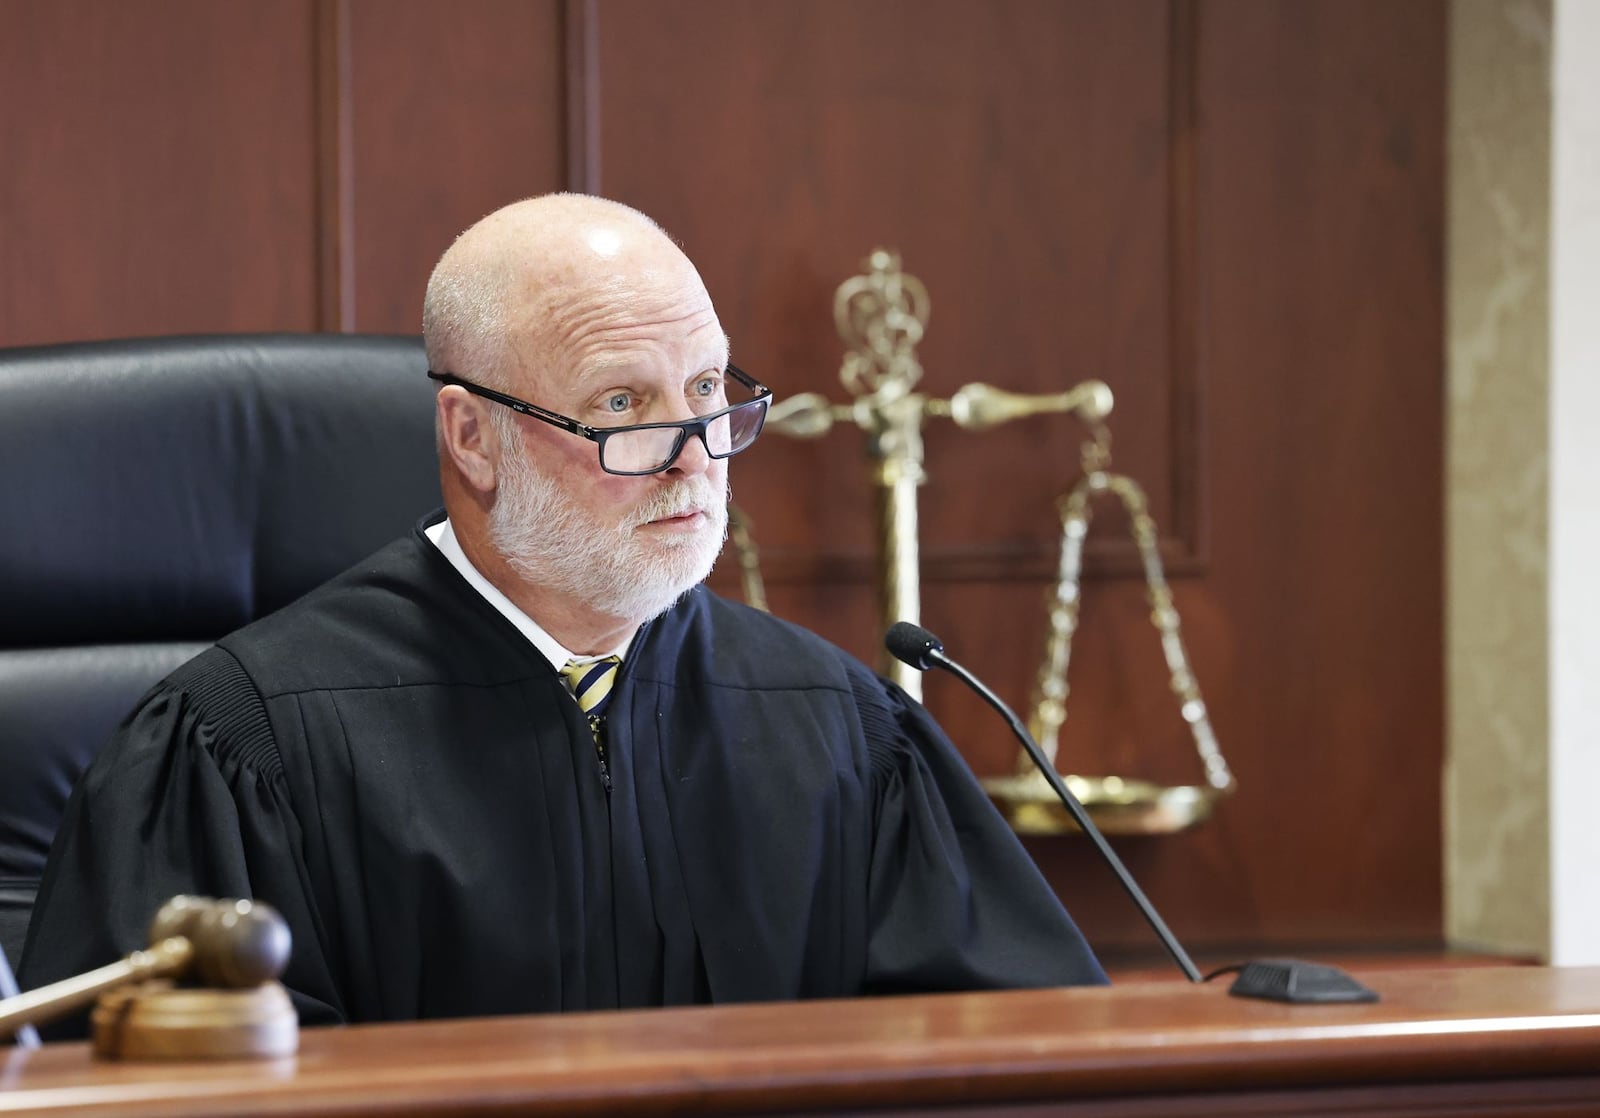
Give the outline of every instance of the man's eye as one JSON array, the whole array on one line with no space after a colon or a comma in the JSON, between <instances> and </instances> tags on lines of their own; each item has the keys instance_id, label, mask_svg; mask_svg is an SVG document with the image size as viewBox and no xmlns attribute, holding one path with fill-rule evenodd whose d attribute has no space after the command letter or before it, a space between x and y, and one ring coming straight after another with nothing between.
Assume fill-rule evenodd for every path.
<instances>
[{"instance_id":1,"label":"man's eye","mask_svg":"<svg viewBox=\"0 0 1600 1118\"><path fill-rule=\"evenodd\" d=\"M710 397L715 395L720 385L720 378L709 375L698 380L693 389L700 397Z\"/></svg>"},{"instance_id":2,"label":"man's eye","mask_svg":"<svg viewBox=\"0 0 1600 1118\"><path fill-rule=\"evenodd\" d=\"M630 397L625 393L618 393L606 399L602 405L605 410L614 414L620 414L626 412L630 405Z\"/></svg>"}]
</instances>

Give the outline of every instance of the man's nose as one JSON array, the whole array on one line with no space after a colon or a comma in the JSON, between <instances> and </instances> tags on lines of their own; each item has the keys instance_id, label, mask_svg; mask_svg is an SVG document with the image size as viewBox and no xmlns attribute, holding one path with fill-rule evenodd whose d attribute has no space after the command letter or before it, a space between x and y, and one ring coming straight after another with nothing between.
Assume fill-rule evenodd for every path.
<instances>
[{"instance_id":1,"label":"man's nose","mask_svg":"<svg viewBox=\"0 0 1600 1118\"><path fill-rule=\"evenodd\" d=\"M712 461L705 438L707 432L702 431L690 434L685 438L677 456L668 468L667 472L684 476L696 476L705 473Z\"/></svg>"}]
</instances>

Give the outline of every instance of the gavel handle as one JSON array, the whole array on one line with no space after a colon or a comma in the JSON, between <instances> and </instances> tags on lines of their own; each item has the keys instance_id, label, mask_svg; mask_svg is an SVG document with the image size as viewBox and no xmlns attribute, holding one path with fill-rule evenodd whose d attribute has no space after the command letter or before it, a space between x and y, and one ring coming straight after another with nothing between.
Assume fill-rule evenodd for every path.
<instances>
[{"instance_id":1,"label":"gavel handle","mask_svg":"<svg viewBox=\"0 0 1600 1118\"><path fill-rule=\"evenodd\" d=\"M103 992L126 984L178 974L187 968L194 954L194 947L188 938L175 935L148 949L134 952L116 963L0 1001L0 1037L8 1036L25 1026L49 1021L90 1003Z\"/></svg>"}]
</instances>

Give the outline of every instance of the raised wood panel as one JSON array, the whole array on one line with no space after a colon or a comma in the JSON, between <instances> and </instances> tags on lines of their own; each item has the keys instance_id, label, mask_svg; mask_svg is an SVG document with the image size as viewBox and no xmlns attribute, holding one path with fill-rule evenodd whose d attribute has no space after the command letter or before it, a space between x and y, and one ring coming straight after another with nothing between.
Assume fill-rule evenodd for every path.
<instances>
[{"instance_id":1,"label":"raised wood panel","mask_svg":"<svg viewBox=\"0 0 1600 1118\"><path fill-rule=\"evenodd\" d=\"M463 0L444 5L431 0L344 0L349 6L349 155L353 266L352 329L365 332L419 332L423 291L434 262L459 232L489 212L518 198L565 188L567 180L565 52L563 12L560 0Z\"/></svg>"},{"instance_id":2,"label":"raised wood panel","mask_svg":"<svg viewBox=\"0 0 1600 1118\"><path fill-rule=\"evenodd\" d=\"M1206 827L1177 839L1125 842L1128 859L1178 932L1198 941L1429 942L1440 936L1440 774L1442 762L1442 262L1443 6L1339 3L1218 3L1201 9L1197 149L1207 470L1212 486L1209 569L1179 590L1201 679L1241 790ZM1069 895L1086 895L1085 922L1113 939L1149 937L1077 848L1053 843L1037 848L1045 868ZM1132 616L1084 638L1118 642L1134 625ZM1121 702L1120 728L1139 705Z\"/></svg>"},{"instance_id":3,"label":"raised wood panel","mask_svg":"<svg viewBox=\"0 0 1600 1118\"><path fill-rule=\"evenodd\" d=\"M152 5L106 0L0 1L0 345L184 332L315 328L317 317L315 139L313 122L314 18L310 0L245 5L179 0Z\"/></svg>"},{"instance_id":4,"label":"raised wood panel","mask_svg":"<svg viewBox=\"0 0 1600 1118\"><path fill-rule=\"evenodd\" d=\"M1218 714L1247 748L1238 758L1243 795L1217 836L1266 847L1236 870L1260 908L1262 925L1295 933L1438 935L1440 904L1440 775L1443 749L1442 552L1444 4L1363 2L1222 5L1205 21L1199 65L1205 137L1200 161L1208 398L1213 427L1208 456L1215 485L1211 575L1197 589L1224 610L1235 637L1237 673Z\"/></svg>"},{"instance_id":5,"label":"raised wood panel","mask_svg":"<svg viewBox=\"0 0 1600 1118\"><path fill-rule=\"evenodd\" d=\"M603 190L649 210L681 238L701 265L742 360L785 393L817 389L844 399L836 374L842 349L832 325L832 293L876 244L894 247L933 293L930 328L921 350L927 393L942 396L975 379L1020 391L1055 391L1092 375L1110 381L1131 421L1118 427L1118 461L1147 480L1158 520L1172 523L1172 476L1194 477L1194 459L1174 470L1173 380L1193 372L1175 369L1173 326L1174 106L1186 103L1171 84L1174 19L1188 5L1155 0L1111 4L1007 1L998 3L662 3L604 0L598 4ZM1074 422L1054 416L975 435L938 421L926 430L930 479L922 497L924 571L928 581L1044 577L1053 569L1057 535L1053 502L1078 471ZM769 578L776 582L871 581L875 571L862 433L851 428L809 445L770 439L738 470L739 498L758 519ZM672 68L648 64L665 48L679 60Z\"/></svg>"},{"instance_id":6,"label":"raised wood panel","mask_svg":"<svg viewBox=\"0 0 1600 1118\"><path fill-rule=\"evenodd\" d=\"M1100 374L1117 390L1117 462L1150 489L1154 515L1193 547L1174 553L1185 635L1241 792L1195 833L1120 844L1176 928L1201 943L1249 940L1407 942L1437 939L1440 732L1439 239L1443 13L1440 5L1248 0L1199 4L652 4L605 0L598 4L603 188L660 217L701 264L743 361L784 391L821 390L840 398L830 293L874 243L896 246L933 293L924 387L940 395L973 378L1033 391ZM1035 419L986 436L929 428L929 484L923 489L925 620L1019 707L1028 701L1041 653L1055 539L1051 501L1073 474L1078 433L1067 420ZM756 522L778 609L875 658L879 624L871 593L872 505L857 435L839 430L818 444L769 439L735 469L736 495ZM1074 660L1072 716L1063 748L1068 768L1190 783L1201 775L1136 581L1091 579ZM1039 842L1034 852L1099 943L1147 942L1149 933L1079 843ZM981 772L1009 769L1014 750L988 710L945 681L928 681L928 701ZM669 71L640 62L665 47L683 62ZM1105 516L1095 534L1116 535L1119 517ZM686 162L706 173L661 174Z\"/></svg>"}]
</instances>

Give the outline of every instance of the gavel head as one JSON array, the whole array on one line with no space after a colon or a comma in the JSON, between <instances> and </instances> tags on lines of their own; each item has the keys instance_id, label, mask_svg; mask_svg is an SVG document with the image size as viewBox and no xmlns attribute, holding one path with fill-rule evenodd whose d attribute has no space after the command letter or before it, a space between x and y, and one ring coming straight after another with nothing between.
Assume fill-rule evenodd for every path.
<instances>
[{"instance_id":1,"label":"gavel head","mask_svg":"<svg viewBox=\"0 0 1600 1118\"><path fill-rule=\"evenodd\" d=\"M186 938L195 950L189 973L207 986L225 988L250 988L277 978L287 964L292 939L282 916L266 903L247 900L214 900L206 897L178 896L163 905L150 924L149 937L152 946L175 936Z\"/></svg>"}]
</instances>

